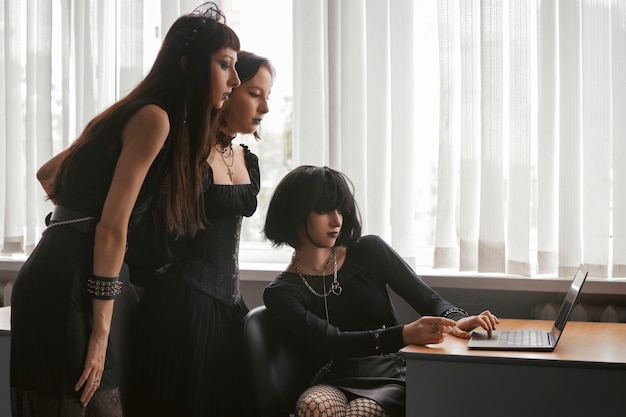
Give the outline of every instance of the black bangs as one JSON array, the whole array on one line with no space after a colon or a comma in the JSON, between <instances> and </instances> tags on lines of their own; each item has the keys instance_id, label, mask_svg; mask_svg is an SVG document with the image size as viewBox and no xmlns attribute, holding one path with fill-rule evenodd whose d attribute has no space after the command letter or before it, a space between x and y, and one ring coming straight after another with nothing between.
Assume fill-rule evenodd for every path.
<instances>
[{"instance_id":1,"label":"black bangs","mask_svg":"<svg viewBox=\"0 0 626 417\"><path fill-rule=\"evenodd\" d=\"M320 171L323 176L313 183L310 194L311 206L312 210L318 213L328 212L336 210L343 212L354 212L354 200L353 195L348 185L341 176L335 175L332 171Z\"/></svg>"},{"instance_id":2,"label":"black bangs","mask_svg":"<svg viewBox=\"0 0 626 417\"><path fill-rule=\"evenodd\" d=\"M206 17L200 14L190 14L181 17L175 22L170 30L182 43L182 55L190 55L205 56L207 53L212 54L223 48L231 48L239 53L240 47L240 41L236 33L227 25L217 20Z\"/></svg>"},{"instance_id":3,"label":"black bangs","mask_svg":"<svg viewBox=\"0 0 626 417\"><path fill-rule=\"evenodd\" d=\"M230 48L236 51L238 51L241 49L239 37L236 34L229 26L223 25L222 26L218 26L218 30L220 30L224 40L224 45L223 43L222 48Z\"/></svg>"}]
</instances>

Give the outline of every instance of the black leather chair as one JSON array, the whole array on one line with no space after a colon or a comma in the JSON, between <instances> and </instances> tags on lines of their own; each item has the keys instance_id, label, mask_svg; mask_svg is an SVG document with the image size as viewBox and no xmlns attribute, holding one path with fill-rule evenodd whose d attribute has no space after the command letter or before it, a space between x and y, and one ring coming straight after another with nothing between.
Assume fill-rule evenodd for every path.
<instances>
[{"instance_id":1,"label":"black leather chair","mask_svg":"<svg viewBox=\"0 0 626 417\"><path fill-rule=\"evenodd\" d=\"M259 306L251 310L247 315L244 322L244 331L248 346L249 357L256 389L258 408L262 416L288 416L293 414L298 396L309 386L314 374L310 358L306 357L306 349L283 330L277 324L265 306Z\"/></svg>"}]
</instances>

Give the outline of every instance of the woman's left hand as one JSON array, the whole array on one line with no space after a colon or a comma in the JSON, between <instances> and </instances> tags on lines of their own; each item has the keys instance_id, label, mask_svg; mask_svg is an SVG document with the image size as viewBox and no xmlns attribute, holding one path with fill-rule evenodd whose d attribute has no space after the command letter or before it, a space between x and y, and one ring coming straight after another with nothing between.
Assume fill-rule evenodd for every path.
<instances>
[{"instance_id":1,"label":"woman's left hand","mask_svg":"<svg viewBox=\"0 0 626 417\"><path fill-rule=\"evenodd\" d=\"M491 336L492 331L496 329L496 324L499 324L499 319L493 314L488 309L476 316L471 316L460 319L456 322L456 326L452 329L451 334L461 338L469 339L471 336L471 331L478 327L481 327L486 330L489 336Z\"/></svg>"},{"instance_id":2,"label":"woman's left hand","mask_svg":"<svg viewBox=\"0 0 626 417\"><path fill-rule=\"evenodd\" d=\"M80 397L81 403L85 408L99 387L101 378L104 370L104 366L108 341L107 336L97 335L92 331L89 341L84 370L75 386L75 391L83 390Z\"/></svg>"}]
</instances>

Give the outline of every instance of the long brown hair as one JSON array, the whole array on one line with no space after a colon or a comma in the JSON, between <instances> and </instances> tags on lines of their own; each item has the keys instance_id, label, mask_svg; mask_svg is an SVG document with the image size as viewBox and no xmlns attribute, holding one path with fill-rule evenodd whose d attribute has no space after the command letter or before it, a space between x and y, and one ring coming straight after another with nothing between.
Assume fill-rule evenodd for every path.
<instances>
[{"instance_id":1,"label":"long brown hair","mask_svg":"<svg viewBox=\"0 0 626 417\"><path fill-rule=\"evenodd\" d=\"M69 179L73 168L77 165L78 150L91 141L109 141L105 148L110 151L121 147L120 137L123 127L130 117L144 105L154 103L165 109L169 115L170 129L165 157L163 178L153 209L155 213L160 213L168 231L178 235L192 235L203 226L205 218L202 191L203 176L206 170L206 159L210 150L209 134L217 113L211 103L211 62L213 54L223 48L231 48L238 52L240 48L239 38L233 30L220 21L224 15L213 5L210 11L193 13L179 17L173 24L166 35L152 68L143 80L126 96L108 108L89 122L82 133L70 147L70 154L62 164L49 197L53 199L58 195L63 183ZM185 71L181 65L182 56L186 57Z\"/></svg>"}]
</instances>

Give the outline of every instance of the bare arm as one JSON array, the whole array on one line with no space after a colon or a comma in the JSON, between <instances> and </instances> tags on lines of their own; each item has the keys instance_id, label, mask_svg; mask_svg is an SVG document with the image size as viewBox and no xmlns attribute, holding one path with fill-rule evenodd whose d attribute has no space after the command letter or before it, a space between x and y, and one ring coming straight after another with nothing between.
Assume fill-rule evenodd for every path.
<instances>
[{"instance_id":1,"label":"bare arm","mask_svg":"<svg viewBox=\"0 0 626 417\"><path fill-rule=\"evenodd\" d=\"M93 274L102 277L116 277L120 273L125 250L128 221L143 182L152 163L163 146L169 132L169 120L165 111L154 105L147 105L138 111L127 123L122 133L122 148L105 202L100 220L95 229ZM77 391L84 385L81 401L84 405L88 403L96 389L103 370L113 308L113 300L101 300L93 299L93 325L84 370L75 387Z\"/></svg>"}]
</instances>

